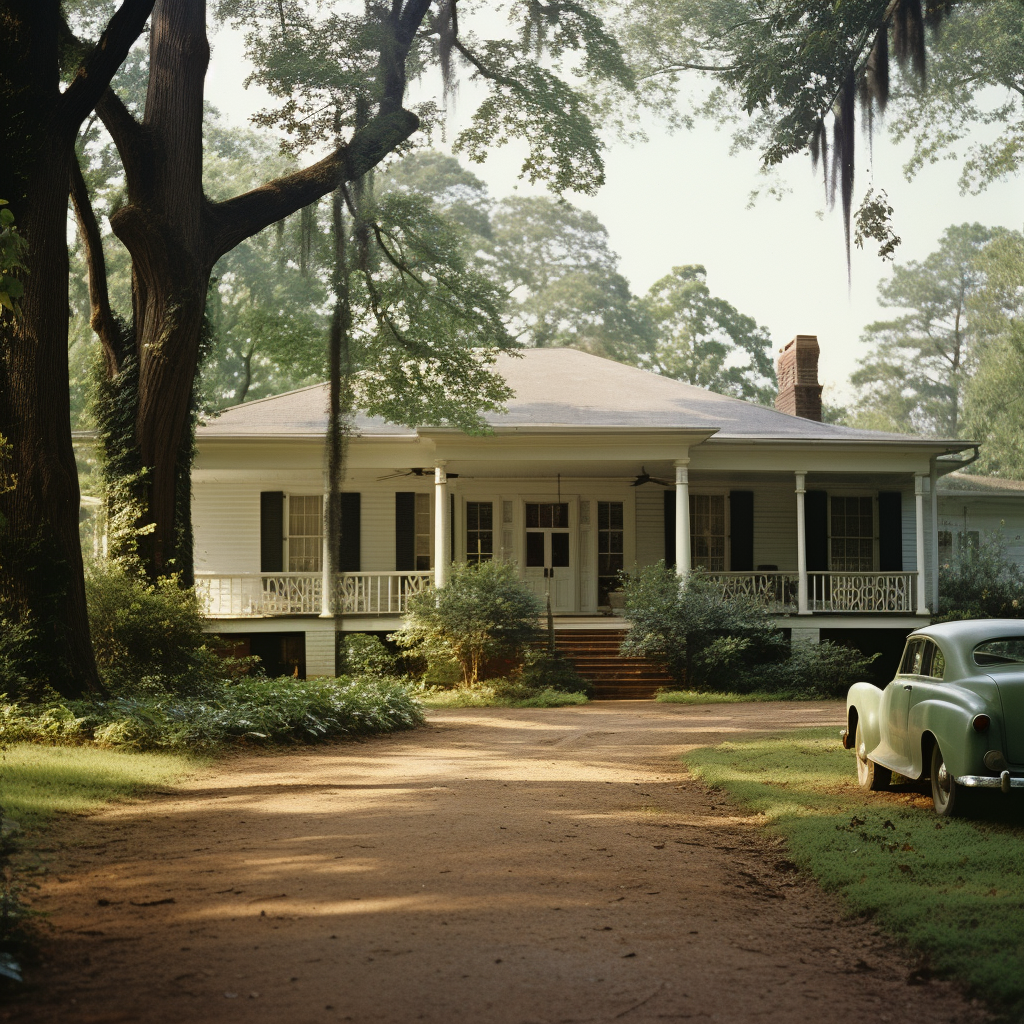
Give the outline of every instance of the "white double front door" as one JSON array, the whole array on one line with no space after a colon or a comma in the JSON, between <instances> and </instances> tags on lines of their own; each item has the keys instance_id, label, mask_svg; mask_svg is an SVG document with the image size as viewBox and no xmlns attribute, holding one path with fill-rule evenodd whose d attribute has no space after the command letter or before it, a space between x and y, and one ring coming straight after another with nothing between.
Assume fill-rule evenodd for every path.
<instances>
[{"instance_id":1,"label":"white double front door","mask_svg":"<svg viewBox=\"0 0 1024 1024\"><path fill-rule=\"evenodd\" d=\"M525 539L523 564L523 578L543 602L550 593L552 611L558 615L577 611L577 572L575 552L573 510L570 502L535 502L525 501L524 506Z\"/></svg>"}]
</instances>

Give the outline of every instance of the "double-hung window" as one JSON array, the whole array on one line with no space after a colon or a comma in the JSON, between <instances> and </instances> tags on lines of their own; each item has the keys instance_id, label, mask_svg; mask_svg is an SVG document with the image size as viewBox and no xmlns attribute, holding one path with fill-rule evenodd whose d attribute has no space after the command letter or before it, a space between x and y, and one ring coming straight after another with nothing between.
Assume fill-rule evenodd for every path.
<instances>
[{"instance_id":1,"label":"double-hung window","mask_svg":"<svg viewBox=\"0 0 1024 1024\"><path fill-rule=\"evenodd\" d=\"M414 536L415 570L420 571L431 570L431 506L432 494L417 492L414 499Z\"/></svg>"},{"instance_id":2,"label":"double-hung window","mask_svg":"<svg viewBox=\"0 0 1024 1024\"><path fill-rule=\"evenodd\" d=\"M599 501L597 505L598 519L598 606L608 605L608 594L620 587L619 573L624 569L624 502L609 502Z\"/></svg>"},{"instance_id":3,"label":"double-hung window","mask_svg":"<svg viewBox=\"0 0 1024 1024\"><path fill-rule=\"evenodd\" d=\"M483 502L467 501L466 506L466 549L467 561L473 565L493 559L493 506L491 502Z\"/></svg>"},{"instance_id":4,"label":"double-hung window","mask_svg":"<svg viewBox=\"0 0 1024 1024\"><path fill-rule=\"evenodd\" d=\"M874 567L874 529L873 498L867 497L832 496L831 503L830 567L832 571L848 572L871 572Z\"/></svg>"},{"instance_id":5,"label":"double-hung window","mask_svg":"<svg viewBox=\"0 0 1024 1024\"><path fill-rule=\"evenodd\" d=\"M288 572L320 572L322 568L323 538L323 495L289 495L288 500Z\"/></svg>"},{"instance_id":6,"label":"double-hung window","mask_svg":"<svg viewBox=\"0 0 1024 1024\"><path fill-rule=\"evenodd\" d=\"M715 572L725 571L726 532L725 495L711 495L691 494L689 499L690 511L690 533L691 563L693 567Z\"/></svg>"}]
</instances>

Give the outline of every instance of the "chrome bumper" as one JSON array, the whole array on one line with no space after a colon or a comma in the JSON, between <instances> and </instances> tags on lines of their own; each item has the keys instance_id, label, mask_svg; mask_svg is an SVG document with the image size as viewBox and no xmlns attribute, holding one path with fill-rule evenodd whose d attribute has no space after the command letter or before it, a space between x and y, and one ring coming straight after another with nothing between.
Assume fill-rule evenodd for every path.
<instances>
[{"instance_id":1,"label":"chrome bumper","mask_svg":"<svg viewBox=\"0 0 1024 1024\"><path fill-rule=\"evenodd\" d=\"M1011 777L1009 771L1004 771L997 777L968 775L954 778L957 784L965 787L976 788L999 788L1005 793L1009 793L1013 789L1024 789L1024 777Z\"/></svg>"}]
</instances>

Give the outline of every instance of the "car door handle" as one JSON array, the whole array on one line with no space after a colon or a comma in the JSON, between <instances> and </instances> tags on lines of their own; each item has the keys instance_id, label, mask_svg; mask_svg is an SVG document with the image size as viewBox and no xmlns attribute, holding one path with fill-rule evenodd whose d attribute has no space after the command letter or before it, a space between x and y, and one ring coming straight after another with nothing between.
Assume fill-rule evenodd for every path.
<instances>
[{"instance_id":1,"label":"car door handle","mask_svg":"<svg viewBox=\"0 0 1024 1024\"><path fill-rule=\"evenodd\" d=\"M904 684L903 688L907 691L912 691L913 687L911 684Z\"/></svg>"}]
</instances>

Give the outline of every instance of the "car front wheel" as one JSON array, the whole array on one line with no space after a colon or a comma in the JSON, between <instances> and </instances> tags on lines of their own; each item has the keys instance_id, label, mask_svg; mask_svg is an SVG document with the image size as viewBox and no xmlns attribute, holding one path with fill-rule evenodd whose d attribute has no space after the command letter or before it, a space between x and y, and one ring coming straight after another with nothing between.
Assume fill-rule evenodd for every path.
<instances>
[{"instance_id":1,"label":"car front wheel","mask_svg":"<svg viewBox=\"0 0 1024 1024\"><path fill-rule=\"evenodd\" d=\"M855 736L855 748L857 764L858 783L862 789L870 791L880 791L886 789L891 781L891 770L875 763L868 758L860 722L858 721Z\"/></svg>"},{"instance_id":2,"label":"car front wheel","mask_svg":"<svg viewBox=\"0 0 1024 1024\"><path fill-rule=\"evenodd\" d=\"M954 776L947 768L939 744L935 743L932 748L930 771L932 797L935 811L940 816L951 817L965 813L971 796L965 788L957 784Z\"/></svg>"}]
</instances>

